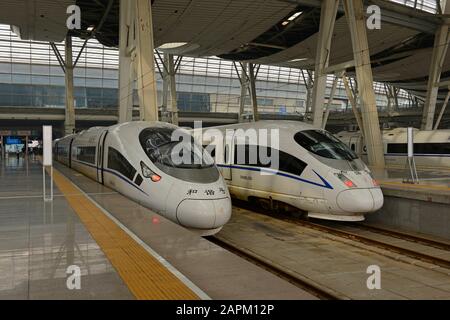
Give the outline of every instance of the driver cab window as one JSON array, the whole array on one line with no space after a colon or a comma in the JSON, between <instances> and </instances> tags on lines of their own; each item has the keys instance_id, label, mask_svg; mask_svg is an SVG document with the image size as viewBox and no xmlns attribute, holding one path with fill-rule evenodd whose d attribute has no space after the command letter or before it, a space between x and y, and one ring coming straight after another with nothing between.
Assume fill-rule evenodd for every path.
<instances>
[{"instance_id":1,"label":"driver cab window","mask_svg":"<svg viewBox=\"0 0 450 320\"><path fill-rule=\"evenodd\" d=\"M111 147L109 147L108 156L108 168L109 168L118 172L129 179L129 180L133 180L134 177L136 173L136 171L134 168L119 151Z\"/></svg>"},{"instance_id":2,"label":"driver cab window","mask_svg":"<svg viewBox=\"0 0 450 320\"><path fill-rule=\"evenodd\" d=\"M331 134L325 131L315 130L307 130L298 132L294 137L294 139L297 143L308 151L314 154L325 158L339 160L345 160L350 161L354 160L358 158L354 151L351 150L348 146L338 139Z\"/></svg>"}]
</instances>

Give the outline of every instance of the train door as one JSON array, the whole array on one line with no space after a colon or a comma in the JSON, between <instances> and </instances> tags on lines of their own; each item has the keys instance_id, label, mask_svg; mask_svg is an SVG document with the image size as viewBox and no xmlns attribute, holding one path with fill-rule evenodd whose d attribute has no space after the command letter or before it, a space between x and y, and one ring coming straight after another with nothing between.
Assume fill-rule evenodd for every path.
<instances>
[{"instance_id":1,"label":"train door","mask_svg":"<svg viewBox=\"0 0 450 320\"><path fill-rule=\"evenodd\" d=\"M226 134L224 137L224 155L223 153L224 160L224 164L222 172L223 178L226 180L232 180L232 167L231 169L233 162L233 140L234 132L228 132L228 130Z\"/></svg>"},{"instance_id":2,"label":"train door","mask_svg":"<svg viewBox=\"0 0 450 320\"><path fill-rule=\"evenodd\" d=\"M74 139L73 137L70 141L69 145L68 154L68 162L69 168L72 168L71 163L72 165L72 146Z\"/></svg>"},{"instance_id":3,"label":"train door","mask_svg":"<svg viewBox=\"0 0 450 320\"><path fill-rule=\"evenodd\" d=\"M349 141L349 145L350 149L354 152L359 156L361 156L361 149L360 151L361 144L360 137L355 135L356 136L351 136Z\"/></svg>"},{"instance_id":4,"label":"train door","mask_svg":"<svg viewBox=\"0 0 450 320\"><path fill-rule=\"evenodd\" d=\"M105 142L108 131L103 131L100 135L99 137L97 149L97 166L96 164L97 170L97 181L101 183L102 184L104 184L104 167L105 155Z\"/></svg>"}]
</instances>

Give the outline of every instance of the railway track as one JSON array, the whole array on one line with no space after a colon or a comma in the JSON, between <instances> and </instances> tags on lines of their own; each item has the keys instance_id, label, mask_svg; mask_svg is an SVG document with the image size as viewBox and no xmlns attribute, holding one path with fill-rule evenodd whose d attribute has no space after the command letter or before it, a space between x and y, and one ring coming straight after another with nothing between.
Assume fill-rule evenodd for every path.
<instances>
[{"instance_id":1,"label":"railway track","mask_svg":"<svg viewBox=\"0 0 450 320\"><path fill-rule=\"evenodd\" d=\"M216 236L205 237L207 240L249 261L258 266L263 268L281 278L308 292L322 300L335 300L350 299L328 288L321 286L310 279L307 279L296 273L287 271L250 251L239 247L233 243L224 239L222 239Z\"/></svg>"},{"instance_id":2,"label":"railway track","mask_svg":"<svg viewBox=\"0 0 450 320\"><path fill-rule=\"evenodd\" d=\"M381 228L381 227L364 224L358 224L357 227L374 233L378 233L400 239L418 243L439 249L444 250L450 251L450 243L446 243L438 241L428 238L421 237L407 233L401 232L394 230Z\"/></svg>"},{"instance_id":3,"label":"railway track","mask_svg":"<svg viewBox=\"0 0 450 320\"><path fill-rule=\"evenodd\" d=\"M290 217L289 221L297 224L334 235L363 243L369 245L401 254L409 257L415 259L430 263L445 268L450 269L450 260L414 250L402 247L394 244L379 240L353 232L341 229L337 227L332 227L318 223L300 220L296 221ZM416 236L408 235L398 232L393 232L383 229L378 228L375 233L379 233L404 240L417 242L428 246L439 247L440 250L448 245L445 244ZM370 227L365 226L361 228L372 229Z\"/></svg>"},{"instance_id":4,"label":"railway track","mask_svg":"<svg viewBox=\"0 0 450 320\"><path fill-rule=\"evenodd\" d=\"M239 203L237 207L253 211L253 212L270 216L273 218L291 223L348 239L393 252L418 260L433 264L450 270L450 259L440 257L423 252L406 248L395 244L380 240L354 232L344 230L344 226L340 226L331 222L326 221L322 222L314 222L307 220L293 217L288 215L275 213L261 208L249 208L249 204ZM357 228L371 232L371 233L380 234L394 238L416 243L426 246L450 252L450 243L441 242L436 240L417 236L401 232L363 224L351 224L351 228Z\"/></svg>"}]
</instances>

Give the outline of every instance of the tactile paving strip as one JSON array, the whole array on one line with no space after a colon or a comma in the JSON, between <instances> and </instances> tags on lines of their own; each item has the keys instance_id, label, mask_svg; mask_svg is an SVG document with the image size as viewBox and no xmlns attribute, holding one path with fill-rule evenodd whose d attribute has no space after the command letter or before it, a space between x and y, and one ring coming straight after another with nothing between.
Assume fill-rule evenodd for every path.
<instances>
[{"instance_id":1,"label":"tactile paving strip","mask_svg":"<svg viewBox=\"0 0 450 320\"><path fill-rule=\"evenodd\" d=\"M96 205L76 188L73 183L56 170L54 170L54 181L59 190L63 193L68 202L107 257L125 283L136 298L140 300L189 300L200 299L197 295L154 257L100 210Z\"/></svg>"}]
</instances>

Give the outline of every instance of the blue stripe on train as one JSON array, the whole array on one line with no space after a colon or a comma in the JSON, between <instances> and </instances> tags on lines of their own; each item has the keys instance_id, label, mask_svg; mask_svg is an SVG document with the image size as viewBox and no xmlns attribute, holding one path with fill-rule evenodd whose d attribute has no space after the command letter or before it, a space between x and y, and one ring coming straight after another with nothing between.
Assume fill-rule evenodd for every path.
<instances>
[{"instance_id":1,"label":"blue stripe on train","mask_svg":"<svg viewBox=\"0 0 450 320\"><path fill-rule=\"evenodd\" d=\"M297 176L292 175L282 172L279 171L256 167L245 167L234 165L223 165L219 164L216 166L224 168L229 168L241 170L252 171L260 172L263 171L276 174L277 175L285 177L299 181L309 184L328 189L333 189L333 188L323 177L313 170L314 173L320 178L323 183L323 184L301 178Z\"/></svg>"}]
</instances>

